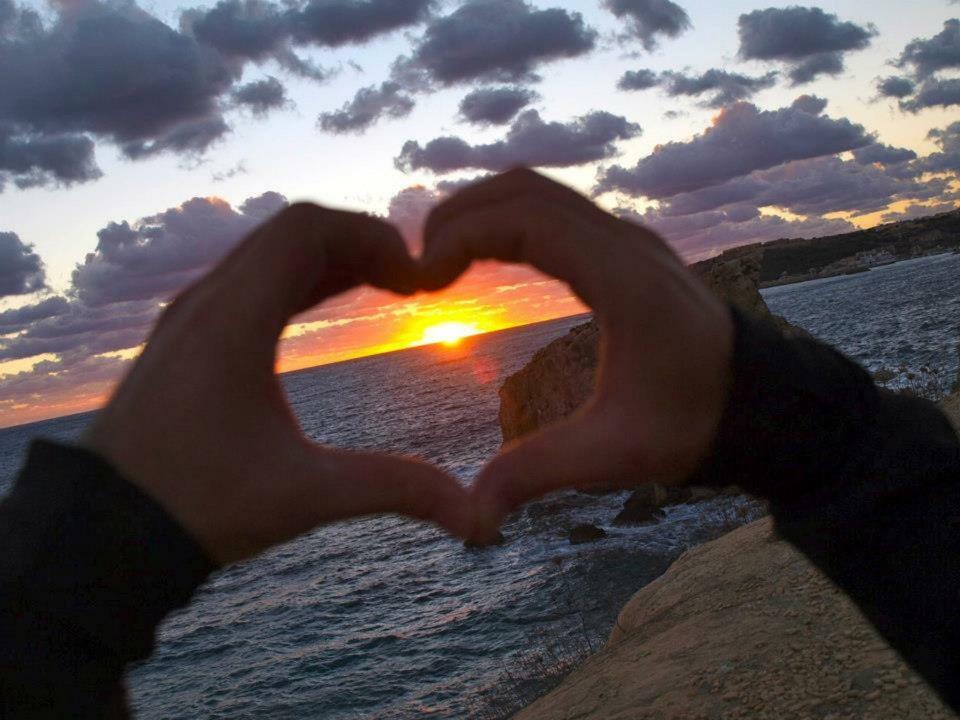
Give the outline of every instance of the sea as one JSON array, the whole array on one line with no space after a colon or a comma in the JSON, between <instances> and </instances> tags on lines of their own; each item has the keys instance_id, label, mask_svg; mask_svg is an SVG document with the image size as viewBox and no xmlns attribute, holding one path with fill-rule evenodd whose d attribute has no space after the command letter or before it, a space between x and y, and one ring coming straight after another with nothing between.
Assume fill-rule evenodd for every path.
<instances>
[{"instance_id":1,"label":"sea","mask_svg":"<svg viewBox=\"0 0 960 720\"><path fill-rule=\"evenodd\" d=\"M471 550L431 526L395 517L371 517L322 527L263 555L219 572L198 592L193 603L163 623L155 656L129 673L130 695L137 717L151 720L187 718L391 718L492 718L543 689L525 674L543 673L543 647L560 664L603 642L620 608L634 592L660 575L682 552L760 514L759 506L747 500L727 497L669 508L660 522L636 527L611 526L625 493L597 496L568 492L533 503L509 518L501 546ZM524 365L536 350L587 318L578 316L469 338L456 347L430 346L305 370L282 377L290 403L307 435L332 445L416 454L445 467L467 484L500 445L497 391L504 379ZM960 255L947 254L904 261L858 274L767 289L762 293L772 310L836 346L871 369L936 367L951 379L957 372L960 331ZM90 413L0 430L0 493L9 488L30 438L41 436L69 441L90 421ZM566 536L571 527L584 522L602 526L609 534L600 541L573 547Z\"/></svg>"}]
</instances>

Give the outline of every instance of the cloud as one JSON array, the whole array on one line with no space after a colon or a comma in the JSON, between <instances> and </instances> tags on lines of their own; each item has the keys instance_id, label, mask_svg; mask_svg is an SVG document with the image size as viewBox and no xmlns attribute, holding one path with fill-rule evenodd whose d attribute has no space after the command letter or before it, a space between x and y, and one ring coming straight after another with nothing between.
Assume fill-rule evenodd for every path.
<instances>
[{"instance_id":1,"label":"cloud","mask_svg":"<svg viewBox=\"0 0 960 720\"><path fill-rule=\"evenodd\" d=\"M403 189L392 198L389 204L386 219L398 229L411 249L418 250L422 245L422 234L423 224L431 208L441 200L445 193L419 185L415 185Z\"/></svg>"},{"instance_id":2,"label":"cloud","mask_svg":"<svg viewBox=\"0 0 960 720\"><path fill-rule=\"evenodd\" d=\"M846 220L811 218L789 220L776 215L763 215L750 206L735 206L723 211L717 211L679 217L662 215L655 209L651 209L642 214L626 208L619 208L616 212L621 218L650 227L656 231L683 256L690 262L714 255L727 248L750 243L765 242L783 238L816 237L851 231L857 229Z\"/></svg>"},{"instance_id":3,"label":"cloud","mask_svg":"<svg viewBox=\"0 0 960 720\"><path fill-rule=\"evenodd\" d=\"M236 88L231 95L237 105L249 109L255 116L262 117L272 110L287 107L290 103L286 95L285 86L276 78L271 76L264 79L247 83Z\"/></svg>"},{"instance_id":4,"label":"cloud","mask_svg":"<svg viewBox=\"0 0 960 720\"><path fill-rule=\"evenodd\" d=\"M644 90L660 85L660 77L653 70L647 69L640 69L638 70L626 71L620 78L617 83L617 88L621 90L632 91Z\"/></svg>"},{"instance_id":5,"label":"cloud","mask_svg":"<svg viewBox=\"0 0 960 720\"><path fill-rule=\"evenodd\" d=\"M299 46L335 47L362 41L427 20L437 0L313 0L297 3L276 3L265 0L222 0L211 8L194 8L183 11L179 28L169 26L130 0L79 0L53 3L45 16L26 6L2 0L0 37L0 189L10 180L21 187L91 181L101 175L94 160L94 142L111 142L129 159L139 159L162 153L201 155L231 130L224 113L235 107L247 107L260 114L288 103L279 80L267 79L238 86L246 63L274 61L287 72L323 81L330 74L293 52Z\"/></svg>"},{"instance_id":6,"label":"cloud","mask_svg":"<svg viewBox=\"0 0 960 720\"><path fill-rule=\"evenodd\" d=\"M377 36L417 24L428 18L431 10L437 4L436 0L310 0L306 5L291 14L289 22L294 40L301 43L312 43L329 47L338 47L346 44L367 42Z\"/></svg>"},{"instance_id":7,"label":"cloud","mask_svg":"<svg viewBox=\"0 0 960 720\"><path fill-rule=\"evenodd\" d=\"M442 137L432 140L424 146L413 140L406 142L394 164L403 171L426 169L438 174L469 168L500 171L515 165L524 165L546 167L567 167L612 157L616 152L615 141L635 137L641 133L640 127L623 117L606 112L591 112L568 123L544 122L536 110L527 110L518 117L507 132L504 139L493 143L473 145L458 137Z\"/></svg>"},{"instance_id":8,"label":"cloud","mask_svg":"<svg viewBox=\"0 0 960 720\"><path fill-rule=\"evenodd\" d=\"M219 53L159 21L132 2L110 3L89 0L53 5L56 14L48 26L31 9L17 8L17 18L0 37L0 122L9 126L19 135L46 139L87 134L116 143L128 157L136 158L162 151L201 152L228 131L219 100L237 78L239 68L228 63ZM89 158L77 140L73 140L74 154ZM93 173L87 171L73 179L90 179Z\"/></svg>"},{"instance_id":9,"label":"cloud","mask_svg":"<svg viewBox=\"0 0 960 720\"><path fill-rule=\"evenodd\" d=\"M844 118L836 119L812 112L808 96L804 96L793 105L773 111L763 111L744 101L723 109L703 133L686 142L671 142L660 145L631 168L614 165L602 172L596 190L600 192L620 191L630 195L659 199L704 188L790 161L838 153L871 144L872 138L863 127Z\"/></svg>"},{"instance_id":10,"label":"cloud","mask_svg":"<svg viewBox=\"0 0 960 720\"><path fill-rule=\"evenodd\" d=\"M943 79L929 78L920 85L919 89L913 97L900 102L901 109L915 113L925 108L940 106L946 107L960 104L960 79L953 78Z\"/></svg>"},{"instance_id":11,"label":"cloud","mask_svg":"<svg viewBox=\"0 0 960 720\"><path fill-rule=\"evenodd\" d=\"M99 178L101 174L94 157L94 142L84 135L67 133L39 134L25 133L13 125L0 122L0 192L4 189L6 182L11 181L20 188L48 185L67 186Z\"/></svg>"},{"instance_id":12,"label":"cloud","mask_svg":"<svg viewBox=\"0 0 960 720\"><path fill-rule=\"evenodd\" d=\"M670 0L604 0L604 6L617 17L627 22L626 37L639 40L647 51L655 50L660 36L675 38L691 27L690 18L684 9Z\"/></svg>"},{"instance_id":13,"label":"cloud","mask_svg":"<svg viewBox=\"0 0 960 720\"><path fill-rule=\"evenodd\" d=\"M771 72L759 77L752 77L719 69L710 69L698 76L692 76L670 71L663 74L661 83L670 97L685 96L699 96L710 93L702 104L707 107L723 107L737 101L747 99L761 90L772 87L776 82L779 73Z\"/></svg>"},{"instance_id":14,"label":"cloud","mask_svg":"<svg viewBox=\"0 0 960 720\"><path fill-rule=\"evenodd\" d=\"M57 362L45 364L43 372L58 372L54 366L67 368L78 358L133 348L143 342L163 304L208 269L256 225L286 204L284 196L271 192L247 200L236 209L217 198L196 198L135 223L109 222L98 234L98 247L74 268L66 298L54 298L0 314L0 333L19 333L0 340L0 361L22 359L50 353L58 356ZM39 289L41 285L34 281L26 291Z\"/></svg>"},{"instance_id":15,"label":"cloud","mask_svg":"<svg viewBox=\"0 0 960 720\"><path fill-rule=\"evenodd\" d=\"M224 170L218 171L211 175L211 181L215 183L223 182L238 176L247 174L248 171L245 160L242 160L234 165Z\"/></svg>"},{"instance_id":16,"label":"cloud","mask_svg":"<svg viewBox=\"0 0 960 720\"><path fill-rule=\"evenodd\" d=\"M69 307L67 299L61 296L54 296L43 300L37 303L0 312L0 335L5 335L22 331L35 322L60 315L67 311Z\"/></svg>"},{"instance_id":17,"label":"cloud","mask_svg":"<svg viewBox=\"0 0 960 720\"><path fill-rule=\"evenodd\" d=\"M857 162L864 164L871 164L878 163L884 165L897 164L917 159L917 155L914 151L906 148L898 148L888 145L880 143L876 143L862 147L853 151L853 155Z\"/></svg>"},{"instance_id":18,"label":"cloud","mask_svg":"<svg viewBox=\"0 0 960 720\"><path fill-rule=\"evenodd\" d=\"M883 222L895 222L914 219L952 211L958 208L956 204L951 202L945 202L929 205L917 204L917 203L909 205L899 212L890 212L883 214L881 218Z\"/></svg>"},{"instance_id":19,"label":"cloud","mask_svg":"<svg viewBox=\"0 0 960 720\"><path fill-rule=\"evenodd\" d=\"M581 14L557 8L538 9L524 0L467 0L448 15L436 18L428 24L423 35L415 45L410 57L400 58L395 67L395 79L407 78L407 83L446 86L480 80L513 82L537 79L536 70L543 64L588 53L595 47L597 33L585 24Z\"/></svg>"},{"instance_id":20,"label":"cloud","mask_svg":"<svg viewBox=\"0 0 960 720\"><path fill-rule=\"evenodd\" d=\"M879 96L884 97L903 98L912 94L915 90L916 85L911 79L899 76L890 76L878 80L876 85Z\"/></svg>"},{"instance_id":21,"label":"cloud","mask_svg":"<svg viewBox=\"0 0 960 720\"><path fill-rule=\"evenodd\" d=\"M897 62L898 67L911 67L918 78L925 78L940 70L955 68L960 68L960 19L950 19L944 22L943 30L938 34L930 38L925 39L917 38L910 42L902 52Z\"/></svg>"},{"instance_id":22,"label":"cloud","mask_svg":"<svg viewBox=\"0 0 960 720\"><path fill-rule=\"evenodd\" d=\"M918 160L916 164L919 171L933 173L949 173L960 174L960 120L942 129L932 129L928 134L928 138L932 140L942 149L938 152L932 153Z\"/></svg>"},{"instance_id":23,"label":"cloud","mask_svg":"<svg viewBox=\"0 0 960 720\"><path fill-rule=\"evenodd\" d=\"M292 46L309 45L337 47L353 43L364 43L380 35L418 24L428 17L431 9L437 4L435 0L311 0L305 3L275 3L268 0L221 0L214 7L190 9L184 15L184 22L200 42L214 48L225 57L261 62L271 59L300 74L312 74L298 69L298 64L310 65L293 55ZM326 73L314 71L318 79L323 79Z\"/></svg>"},{"instance_id":24,"label":"cloud","mask_svg":"<svg viewBox=\"0 0 960 720\"><path fill-rule=\"evenodd\" d=\"M789 69L789 75L794 85L804 84L823 74L835 75L842 72L844 53L866 48L877 33L873 25L864 27L851 22L840 21L836 15L827 13L816 7L791 6L784 8L769 8L744 14L739 17L740 56L744 59L783 62Z\"/></svg>"},{"instance_id":25,"label":"cloud","mask_svg":"<svg viewBox=\"0 0 960 720\"><path fill-rule=\"evenodd\" d=\"M519 111L538 98L538 94L527 88L512 86L480 88L471 92L462 99L459 106L460 115L468 122L479 125L499 125L507 123L515 117Z\"/></svg>"},{"instance_id":26,"label":"cloud","mask_svg":"<svg viewBox=\"0 0 960 720\"><path fill-rule=\"evenodd\" d=\"M415 101L403 91L399 83L387 81L378 86L371 86L360 89L351 101L344 104L339 110L321 113L318 119L318 125L323 131L338 134L363 132L384 116L396 119L409 115L415 105Z\"/></svg>"},{"instance_id":27,"label":"cloud","mask_svg":"<svg viewBox=\"0 0 960 720\"><path fill-rule=\"evenodd\" d=\"M137 300L165 301L211 266L233 245L267 215L282 208L286 200L274 192L249 201L238 210L217 198L194 198L177 207L143 219L133 226L127 222L111 223L98 232L98 245L72 273L72 291L85 305L92 307Z\"/></svg>"},{"instance_id":28,"label":"cloud","mask_svg":"<svg viewBox=\"0 0 960 720\"><path fill-rule=\"evenodd\" d=\"M200 43L215 49L225 57L259 62L275 56L286 49L290 32L288 15L279 5L263 0L222 0L209 9L192 9L185 12L183 20Z\"/></svg>"},{"instance_id":29,"label":"cloud","mask_svg":"<svg viewBox=\"0 0 960 720\"><path fill-rule=\"evenodd\" d=\"M904 160L882 164L878 161L843 160L833 155L795 161L730 180L725 183L673 196L661 204L660 211L663 216L682 216L703 213L735 205L749 204L758 207L775 208L806 216L843 212L859 215L883 209L896 200L926 200L941 197L948 189L948 182L941 180L919 182L915 168L906 165ZM870 153L876 157L886 154L888 160L899 160L893 155L898 149L881 146Z\"/></svg>"},{"instance_id":30,"label":"cloud","mask_svg":"<svg viewBox=\"0 0 960 720\"><path fill-rule=\"evenodd\" d=\"M33 251L33 247L22 242L17 234L12 232L0 232L0 298L8 296L27 294L45 288L45 277L43 264L39 256Z\"/></svg>"}]
</instances>

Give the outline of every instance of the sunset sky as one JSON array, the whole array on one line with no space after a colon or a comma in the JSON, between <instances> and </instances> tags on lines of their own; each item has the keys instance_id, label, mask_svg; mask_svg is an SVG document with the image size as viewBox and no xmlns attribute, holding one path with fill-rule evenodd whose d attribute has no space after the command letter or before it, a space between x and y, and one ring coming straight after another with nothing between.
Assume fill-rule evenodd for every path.
<instances>
[{"instance_id":1,"label":"sunset sky","mask_svg":"<svg viewBox=\"0 0 960 720\"><path fill-rule=\"evenodd\" d=\"M58 0L45 4L0 0L0 427L88 409L99 405L137 352L161 307L254 226L288 202L302 199L381 215L396 223L416 251L421 223L430 206L469 180L521 163L535 166L584 192L618 215L654 226L690 261L738 244L787 237L811 237L954 208L960 198L960 4L955 0L835 0L797 5L747 1L676 0L165 0L141 3ZM482 332L584 311L563 286L521 267L480 264L454 287L440 294L403 299L361 288L298 317L281 344L281 369L293 369L417 344L430 326L457 321Z\"/></svg>"}]
</instances>

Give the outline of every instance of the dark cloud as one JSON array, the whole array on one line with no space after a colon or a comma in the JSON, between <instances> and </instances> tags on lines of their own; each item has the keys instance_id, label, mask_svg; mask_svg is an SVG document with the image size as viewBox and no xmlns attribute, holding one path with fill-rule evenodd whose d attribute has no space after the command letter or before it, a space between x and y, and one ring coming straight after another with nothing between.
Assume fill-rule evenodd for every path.
<instances>
[{"instance_id":1,"label":"dark cloud","mask_svg":"<svg viewBox=\"0 0 960 720\"><path fill-rule=\"evenodd\" d=\"M604 6L617 17L626 21L628 27L626 36L640 40L644 48L649 51L656 47L660 36L674 38L691 27L690 18L684 9L670 0L604 0Z\"/></svg>"},{"instance_id":2,"label":"dark cloud","mask_svg":"<svg viewBox=\"0 0 960 720\"><path fill-rule=\"evenodd\" d=\"M888 145L880 143L875 143L853 151L853 155L857 162L864 164L871 164L878 163L884 165L897 164L917 159L917 154L913 151L906 148L898 148Z\"/></svg>"},{"instance_id":3,"label":"dark cloud","mask_svg":"<svg viewBox=\"0 0 960 720\"><path fill-rule=\"evenodd\" d=\"M210 9L192 9L184 12L184 21L200 42L215 49L223 56L259 62L275 56L288 47L287 42L290 32L288 14L281 6L265 0L222 0Z\"/></svg>"},{"instance_id":4,"label":"dark cloud","mask_svg":"<svg viewBox=\"0 0 960 720\"><path fill-rule=\"evenodd\" d=\"M236 79L239 71L212 48L199 44L194 37L172 29L131 2L109 3L87 0L83 2L53 5L58 14L45 26L31 10L21 8L12 29L0 37L0 120L24 135L48 137L87 133L116 143L128 157L139 157L162 151L201 152L228 130L218 101Z\"/></svg>"},{"instance_id":5,"label":"dark cloud","mask_svg":"<svg viewBox=\"0 0 960 720\"><path fill-rule=\"evenodd\" d=\"M557 8L538 9L524 0L467 0L450 14L430 21L409 58L401 58L395 66L396 78L406 78L407 85L417 83L447 85L470 82L478 79L509 82L533 79L537 68L543 64L560 59L580 56L593 50L598 34L585 24L580 14Z\"/></svg>"},{"instance_id":6,"label":"dark cloud","mask_svg":"<svg viewBox=\"0 0 960 720\"><path fill-rule=\"evenodd\" d=\"M99 231L97 248L72 273L72 291L86 306L96 307L114 303L138 300L164 301L206 270L255 225L267 215L277 211L285 204L283 197L273 193L261 200L250 200L238 211L225 202L215 198L195 198L157 215L145 218L135 225L125 222L111 223Z\"/></svg>"},{"instance_id":7,"label":"dark cloud","mask_svg":"<svg viewBox=\"0 0 960 720\"><path fill-rule=\"evenodd\" d=\"M216 183L223 182L238 176L247 174L248 170L245 161L241 160L235 165L223 170L215 172L211 175L211 181Z\"/></svg>"},{"instance_id":8,"label":"dark cloud","mask_svg":"<svg viewBox=\"0 0 960 720\"><path fill-rule=\"evenodd\" d=\"M340 110L321 113L318 119L318 125L322 130L332 133L341 133L362 132L378 121L381 117L400 118L407 116L415 106L413 98L406 94L397 82L387 81L378 86L371 86L359 89L351 101L344 104Z\"/></svg>"},{"instance_id":9,"label":"dark cloud","mask_svg":"<svg viewBox=\"0 0 960 720\"><path fill-rule=\"evenodd\" d=\"M660 77L653 71L649 69L640 69L625 72L618 81L617 88L621 90L632 91L644 90L660 85Z\"/></svg>"},{"instance_id":10,"label":"dark cloud","mask_svg":"<svg viewBox=\"0 0 960 720\"><path fill-rule=\"evenodd\" d=\"M953 78L947 79L930 78L923 82L914 96L900 102L901 109L915 113L925 108L941 106L946 107L960 104L960 79Z\"/></svg>"},{"instance_id":11,"label":"dark cloud","mask_svg":"<svg viewBox=\"0 0 960 720\"><path fill-rule=\"evenodd\" d=\"M949 173L960 174L960 120L942 129L933 129L928 134L928 138L932 140L940 147L940 151L926 156L916 161L917 169L922 172L939 173Z\"/></svg>"},{"instance_id":12,"label":"dark cloud","mask_svg":"<svg viewBox=\"0 0 960 720\"><path fill-rule=\"evenodd\" d=\"M33 251L33 247L21 241L18 235L12 232L0 232L0 298L8 296L19 295L34 292L45 287L45 277L43 264L39 256Z\"/></svg>"},{"instance_id":13,"label":"dark cloud","mask_svg":"<svg viewBox=\"0 0 960 720\"><path fill-rule=\"evenodd\" d=\"M0 341L0 361L26 358L49 353L59 356L43 373L69 367L79 358L131 348L142 343L163 304L214 264L252 228L287 204L283 196L273 192L249 199L237 209L217 198L197 198L133 224L126 222L111 222L98 233L98 246L74 269L67 298L51 298L35 305L0 314L0 333L20 332Z\"/></svg>"},{"instance_id":14,"label":"dark cloud","mask_svg":"<svg viewBox=\"0 0 960 720\"><path fill-rule=\"evenodd\" d=\"M280 81L271 78L237 87L246 63L273 60L288 72L321 80L329 74L293 52L300 45L336 46L366 41L378 35L425 21L436 0L313 0L278 4L269 0L223 0L212 7L185 10L179 28L170 27L130 0L82 0L52 3L49 18L9 0L2 0L0 38L0 190L6 180L22 187L41 184L67 184L94 179L100 175L93 158L93 140L114 143L127 158L138 159L161 153L201 154L230 131L223 111L240 105L261 113L287 104Z\"/></svg>"},{"instance_id":15,"label":"dark cloud","mask_svg":"<svg viewBox=\"0 0 960 720\"><path fill-rule=\"evenodd\" d=\"M294 40L303 43L308 42L330 47L336 47L351 43L366 42L379 35L420 23L428 17L431 9L437 4L436 0L311 0L298 10L290 14L290 25Z\"/></svg>"},{"instance_id":16,"label":"dark cloud","mask_svg":"<svg viewBox=\"0 0 960 720\"><path fill-rule=\"evenodd\" d=\"M719 69L710 69L700 75L687 75L677 72L667 72L663 74L661 82L667 94L672 97L709 95L703 102L704 107L723 107L737 101L747 99L761 90L772 87L776 82L778 74L774 71L758 77L752 77Z\"/></svg>"},{"instance_id":17,"label":"dark cloud","mask_svg":"<svg viewBox=\"0 0 960 720\"><path fill-rule=\"evenodd\" d=\"M789 76L794 86L802 85L811 82L820 75L839 75L844 69L843 57L841 53L822 53L808 58L793 65L789 72Z\"/></svg>"},{"instance_id":18,"label":"dark cloud","mask_svg":"<svg viewBox=\"0 0 960 720\"><path fill-rule=\"evenodd\" d=\"M99 178L101 174L94 157L94 142L87 137L77 134L19 134L16 126L0 123L0 191L4 189L5 182L11 180L19 187L23 188L43 185L69 185Z\"/></svg>"},{"instance_id":19,"label":"dark cloud","mask_svg":"<svg viewBox=\"0 0 960 720\"><path fill-rule=\"evenodd\" d=\"M846 52L866 48L877 31L871 26L864 27L851 22L841 21L836 15L827 13L816 7L791 6L784 8L769 8L750 12L739 17L740 56L744 59L784 62L788 67L790 77L794 85L804 84L823 74L837 74L843 70L843 57Z\"/></svg>"},{"instance_id":20,"label":"dark cloud","mask_svg":"<svg viewBox=\"0 0 960 720\"><path fill-rule=\"evenodd\" d=\"M250 110L256 116L264 116L272 110L287 107L290 103L286 95L285 86L276 78L271 76L264 79L247 83L238 87L233 91L232 96L235 103Z\"/></svg>"},{"instance_id":21,"label":"dark cloud","mask_svg":"<svg viewBox=\"0 0 960 720\"><path fill-rule=\"evenodd\" d=\"M908 78L899 76L890 76L890 77L879 79L876 86L879 96L884 97L903 98L912 94L916 87L914 81Z\"/></svg>"},{"instance_id":22,"label":"dark cloud","mask_svg":"<svg viewBox=\"0 0 960 720\"><path fill-rule=\"evenodd\" d=\"M602 173L597 189L601 192L616 190L632 195L659 199L719 184L731 179L794 160L822 156L855 149L870 144L872 139L863 127L846 119L836 119L810 112L806 102L773 111L762 111L750 103L741 102L724 109L703 133L686 142L672 142L661 145L631 168L612 166Z\"/></svg>"},{"instance_id":23,"label":"dark cloud","mask_svg":"<svg viewBox=\"0 0 960 720\"><path fill-rule=\"evenodd\" d=\"M459 106L460 115L468 122L480 125L499 125L507 123L515 117L518 112L535 100L539 96L535 92L527 88L512 86L504 87L480 88L471 92L462 99Z\"/></svg>"},{"instance_id":24,"label":"dark cloud","mask_svg":"<svg viewBox=\"0 0 960 720\"><path fill-rule=\"evenodd\" d=\"M899 67L910 66L919 78L924 78L940 70L955 68L960 68L960 19L950 19L944 22L943 30L935 36L925 39L918 38L909 43L905 48L897 62Z\"/></svg>"},{"instance_id":25,"label":"dark cloud","mask_svg":"<svg viewBox=\"0 0 960 720\"><path fill-rule=\"evenodd\" d=\"M828 105L828 101L824 98L814 95L804 94L799 96L792 102L791 107L811 114L818 115L824 111Z\"/></svg>"},{"instance_id":26,"label":"dark cloud","mask_svg":"<svg viewBox=\"0 0 960 720\"><path fill-rule=\"evenodd\" d=\"M517 165L548 167L564 167L582 164L611 157L616 153L615 141L635 137L641 132L640 127L623 117L604 112L592 112L568 123L544 122L536 110L528 110L521 114L509 129L504 139L493 143L473 145L458 137L442 137L432 140L422 147L415 141L406 142L394 164L403 171L426 169L439 174L470 168L498 171Z\"/></svg>"},{"instance_id":27,"label":"dark cloud","mask_svg":"<svg viewBox=\"0 0 960 720\"><path fill-rule=\"evenodd\" d=\"M352 43L363 43L379 35L420 23L427 18L435 0L314 0L304 3L275 3L268 0L221 0L211 9L191 9L184 14L184 22L200 42L215 49L225 57L258 62L273 59L292 72L320 80L326 79L328 73L297 56L292 49L297 45L315 45L337 47Z\"/></svg>"},{"instance_id":28,"label":"dark cloud","mask_svg":"<svg viewBox=\"0 0 960 720\"><path fill-rule=\"evenodd\" d=\"M55 296L43 300L35 304L20 307L0 312L0 335L3 335L20 332L36 322L61 315L68 310L69 304L66 298L59 296Z\"/></svg>"}]
</instances>

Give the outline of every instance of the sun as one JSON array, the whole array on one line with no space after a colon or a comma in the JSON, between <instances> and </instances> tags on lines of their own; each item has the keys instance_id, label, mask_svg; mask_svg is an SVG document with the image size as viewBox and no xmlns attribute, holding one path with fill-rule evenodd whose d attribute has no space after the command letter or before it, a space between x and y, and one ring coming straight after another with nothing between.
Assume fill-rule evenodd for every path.
<instances>
[{"instance_id":1,"label":"sun","mask_svg":"<svg viewBox=\"0 0 960 720\"><path fill-rule=\"evenodd\" d=\"M448 346L456 346L463 338L477 334L481 332L477 326L473 324L458 322L445 322L430 326L424 329L423 336L423 344L441 343Z\"/></svg>"}]
</instances>

